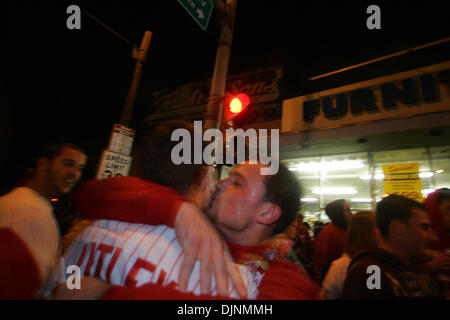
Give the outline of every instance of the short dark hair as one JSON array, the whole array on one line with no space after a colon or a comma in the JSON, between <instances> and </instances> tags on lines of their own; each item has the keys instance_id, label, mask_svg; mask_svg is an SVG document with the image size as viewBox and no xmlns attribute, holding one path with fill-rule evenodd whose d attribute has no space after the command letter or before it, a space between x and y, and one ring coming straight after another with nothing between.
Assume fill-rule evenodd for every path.
<instances>
[{"instance_id":1,"label":"short dark hair","mask_svg":"<svg viewBox=\"0 0 450 320\"><path fill-rule=\"evenodd\" d=\"M79 151L80 152L84 154L86 154L84 150L79 146L75 144L71 143L58 143L56 144L51 144L47 145L39 157L40 158L47 158L48 160L52 160L60 155L63 148L68 148Z\"/></svg>"},{"instance_id":2,"label":"short dark hair","mask_svg":"<svg viewBox=\"0 0 450 320\"><path fill-rule=\"evenodd\" d=\"M152 128L148 135L143 139L140 157L141 163L140 174L142 178L149 180L155 183L175 189L181 194L186 194L194 183L199 183L204 173L205 164L194 164L194 149L193 142L191 139L191 164L174 164L171 158L172 149L181 142L171 140L172 133L177 129L186 129L190 134L192 139L194 138L194 127L192 123L179 120L172 120L163 122Z\"/></svg>"},{"instance_id":3,"label":"short dark hair","mask_svg":"<svg viewBox=\"0 0 450 320\"><path fill-rule=\"evenodd\" d=\"M376 210L376 223L378 228L383 236L387 236L389 231L389 225L393 219L397 219L407 224L411 216L411 208L416 208L426 211L424 205L418 202L395 194L392 194L382 199L377 205Z\"/></svg>"},{"instance_id":4,"label":"short dark hair","mask_svg":"<svg viewBox=\"0 0 450 320\"><path fill-rule=\"evenodd\" d=\"M446 200L450 200L450 189L446 188L441 188L436 190L436 198L437 204L441 204L442 202Z\"/></svg>"},{"instance_id":5,"label":"short dark hair","mask_svg":"<svg viewBox=\"0 0 450 320\"><path fill-rule=\"evenodd\" d=\"M277 173L273 175L268 175L265 179L265 193L263 200L274 204L280 207L281 213L279 220L276 223L273 233L274 234L282 233L296 218L300 210L301 202L300 203L301 193L301 188L295 176L283 163L279 163L279 169Z\"/></svg>"}]
</instances>

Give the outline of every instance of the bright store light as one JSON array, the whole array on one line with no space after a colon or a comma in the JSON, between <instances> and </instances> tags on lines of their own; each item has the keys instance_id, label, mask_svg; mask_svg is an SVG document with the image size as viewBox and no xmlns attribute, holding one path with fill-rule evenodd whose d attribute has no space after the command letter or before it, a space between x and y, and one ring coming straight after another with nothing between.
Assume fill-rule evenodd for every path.
<instances>
[{"instance_id":1,"label":"bright store light","mask_svg":"<svg viewBox=\"0 0 450 320\"><path fill-rule=\"evenodd\" d=\"M383 180L385 176L384 174L376 174L374 177L375 180ZM369 180L373 177L372 176L368 174L366 175L362 175L361 174L360 179L365 180Z\"/></svg>"},{"instance_id":2,"label":"bright store light","mask_svg":"<svg viewBox=\"0 0 450 320\"><path fill-rule=\"evenodd\" d=\"M368 203L372 202L372 199L370 198L353 198L349 201L354 202L364 203Z\"/></svg>"},{"instance_id":3,"label":"bright store light","mask_svg":"<svg viewBox=\"0 0 450 320\"><path fill-rule=\"evenodd\" d=\"M429 178L433 176L435 174L432 172L421 172L420 174L419 172L419 177L422 178Z\"/></svg>"},{"instance_id":4,"label":"bright store light","mask_svg":"<svg viewBox=\"0 0 450 320\"><path fill-rule=\"evenodd\" d=\"M440 170L436 170L435 173L442 173L445 171L442 169L438 169Z\"/></svg>"},{"instance_id":5,"label":"bright store light","mask_svg":"<svg viewBox=\"0 0 450 320\"><path fill-rule=\"evenodd\" d=\"M301 198L301 201L304 202L317 202L318 200L318 198Z\"/></svg>"},{"instance_id":6,"label":"bright store light","mask_svg":"<svg viewBox=\"0 0 450 320\"><path fill-rule=\"evenodd\" d=\"M320 164L321 163L312 162L306 163L308 162L303 163L301 162L296 166L294 167L296 171L308 172L312 171L315 172L319 171L321 167Z\"/></svg>"},{"instance_id":7,"label":"bright store light","mask_svg":"<svg viewBox=\"0 0 450 320\"><path fill-rule=\"evenodd\" d=\"M357 192L357 190L353 188L341 187L337 187L335 188L316 188L312 190L312 193L315 194L337 195L343 195L352 194L356 194Z\"/></svg>"},{"instance_id":8,"label":"bright store light","mask_svg":"<svg viewBox=\"0 0 450 320\"><path fill-rule=\"evenodd\" d=\"M364 164L360 161L356 160L346 160L344 161L339 161L325 162L322 164L323 166L322 168L328 171L331 170L337 170L352 169L356 169L363 168Z\"/></svg>"},{"instance_id":9,"label":"bright store light","mask_svg":"<svg viewBox=\"0 0 450 320\"><path fill-rule=\"evenodd\" d=\"M364 163L358 160L344 160L342 161L333 161L318 163L320 162L301 162L291 169L298 171L307 172L329 171L339 170L354 169L364 168Z\"/></svg>"}]
</instances>

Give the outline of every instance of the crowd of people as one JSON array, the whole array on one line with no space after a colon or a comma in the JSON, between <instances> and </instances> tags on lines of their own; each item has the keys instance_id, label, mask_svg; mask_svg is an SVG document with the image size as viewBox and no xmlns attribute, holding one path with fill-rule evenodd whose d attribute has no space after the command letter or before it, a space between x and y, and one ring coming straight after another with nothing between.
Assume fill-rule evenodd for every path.
<instances>
[{"instance_id":1,"label":"crowd of people","mask_svg":"<svg viewBox=\"0 0 450 320\"><path fill-rule=\"evenodd\" d=\"M21 186L0 198L0 299L272 299L276 300L355 299L450 299L450 189L443 188L429 194L424 204L393 194L378 201L375 212L363 211L352 214L348 201L338 198L324 208L331 223L315 226L312 235L300 212L301 187L295 175L281 163L277 174L264 176L259 171L265 164L245 162L234 167L227 178L215 183L214 168L203 164L173 164L171 154L176 142L170 140L173 131L182 127L193 135L193 125L182 121L169 121L156 126L140 146L138 176L85 181L73 195L74 203L83 220L73 220L72 227L62 235L49 201L71 191L80 178L87 159L83 150L72 144L53 145L37 161L34 175ZM80 269L80 280L68 272L74 265Z\"/></svg>"}]
</instances>

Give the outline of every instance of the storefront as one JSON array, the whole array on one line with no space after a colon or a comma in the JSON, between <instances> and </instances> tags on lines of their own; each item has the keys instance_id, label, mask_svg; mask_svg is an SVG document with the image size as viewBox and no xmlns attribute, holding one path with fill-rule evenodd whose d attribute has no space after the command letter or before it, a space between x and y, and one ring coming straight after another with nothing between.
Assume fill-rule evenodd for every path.
<instances>
[{"instance_id":1,"label":"storefront","mask_svg":"<svg viewBox=\"0 0 450 320\"><path fill-rule=\"evenodd\" d=\"M336 199L344 198L349 201L353 210L372 210L383 195L390 190L421 201L429 192L441 187L450 187L450 61L439 64L358 83L283 101L283 109L280 142L280 156L288 166L298 177L303 188L302 209L307 218L327 220L324 210L326 204Z\"/></svg>"}]
</instances>

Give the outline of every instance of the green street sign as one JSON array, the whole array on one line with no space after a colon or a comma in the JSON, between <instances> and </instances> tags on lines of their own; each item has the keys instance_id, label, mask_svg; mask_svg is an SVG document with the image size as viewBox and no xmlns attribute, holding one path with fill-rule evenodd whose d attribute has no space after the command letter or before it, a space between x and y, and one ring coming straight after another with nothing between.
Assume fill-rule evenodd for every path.
<instances>
[{"instance_id":1,"label":"green street sign","mask_svg":"<svg viewBox=\"0 0 450 320\"><path fill-rule=\"evenodd\" d=\"M214 7L213 0L178 0L178 1L204 31L206 30L212 13Z\"/></svg>"}]
</instances>

